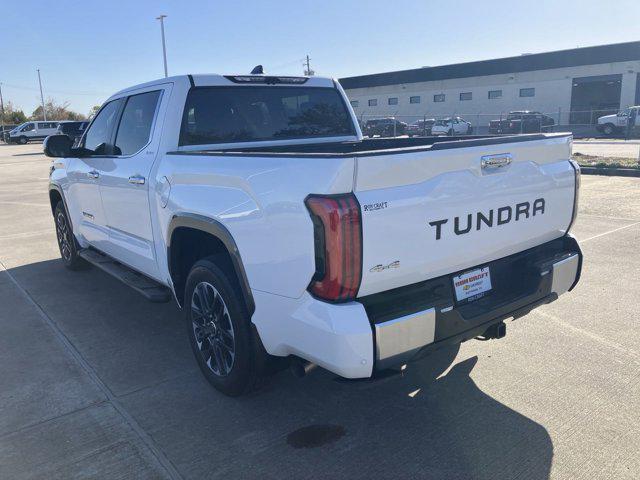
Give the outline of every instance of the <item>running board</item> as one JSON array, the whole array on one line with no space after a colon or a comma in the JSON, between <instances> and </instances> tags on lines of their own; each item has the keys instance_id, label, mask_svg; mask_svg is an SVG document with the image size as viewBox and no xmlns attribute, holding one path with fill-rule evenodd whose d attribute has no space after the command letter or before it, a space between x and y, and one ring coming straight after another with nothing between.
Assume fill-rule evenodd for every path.
<instances>
[{"instance_id":1,"label":"running board","mask_svg":"<svg viewBox=\"0 0 640 480\"><path fill-rule=\"evenodd\" d=\"M172 297L171 291L166 287L144 275L118 262L112 258L102 253L92 249L82 249L77 253L86 261L114 277L135 290L150 301L156 303L160 303L169 302Z\"/></svg>"}]
</instances>

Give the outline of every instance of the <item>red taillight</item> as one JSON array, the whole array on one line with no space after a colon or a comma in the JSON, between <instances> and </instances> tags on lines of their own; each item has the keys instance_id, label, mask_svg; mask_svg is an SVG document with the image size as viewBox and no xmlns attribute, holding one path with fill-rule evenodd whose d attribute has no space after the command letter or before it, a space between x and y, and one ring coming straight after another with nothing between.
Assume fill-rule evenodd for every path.
<instances>
[{"instance_id":1,"label":"red taillight","mask_svg":"<svg viewBox=\"0 0 640 480\"><path fill-rule=\"evenodd\" d=\"M333 301L343 301L350 300L356 297L360 285L362 269L362 236L360 207L356 197L352 194L327 196L309 196L306 200L306 204L311 214L314 225L314 231L316 254L316 273L309 286L310 292L323 299Z\"/></svg>"}]
</instances>

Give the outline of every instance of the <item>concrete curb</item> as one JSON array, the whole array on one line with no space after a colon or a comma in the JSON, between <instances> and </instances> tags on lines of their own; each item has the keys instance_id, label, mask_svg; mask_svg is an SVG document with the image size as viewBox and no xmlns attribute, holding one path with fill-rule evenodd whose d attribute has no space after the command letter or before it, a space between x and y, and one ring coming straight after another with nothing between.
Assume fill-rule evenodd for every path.
<instances>
[{"instance_id":1,"label":"concrete curb","mask_svg":"<svg viewBox=\"0 0 640 480\"><path fill-rule=\"evenodd\" d=\"M581 166L580 168L582 174L591 175L617 176L630 177L640 177L640 168L637 169L633 168L605 168L597 167Z\"/></svg>"}]
</instances>

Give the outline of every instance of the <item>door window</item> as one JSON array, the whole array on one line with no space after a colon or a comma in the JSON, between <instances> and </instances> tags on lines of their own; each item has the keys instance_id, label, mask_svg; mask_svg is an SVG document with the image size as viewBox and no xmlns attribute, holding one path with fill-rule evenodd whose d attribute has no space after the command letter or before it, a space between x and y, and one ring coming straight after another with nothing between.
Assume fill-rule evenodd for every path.
<instances>
[{"instance_id":1,"label":"door window","mask_svg":"<svg viewBox=\"0 0 640 480\"><path fill-rule=\"evenodd\" d=\"M117 114L122 100L118 99L108 103L100 110L86 133L84 143L85 148L92 151L96 155L104 155L109 153L109 146L111 142L111 137L115 123L117 119Z\"/></svg>"},{"instance_id":2,"label":"door window","mask_svg":"<svg viewBox=\"0 0 640 480\"><path fill-rule=\"evenodd\" d=\"M116 138L115 145L115 151L116 155L130 155L134 154L140 150L149 142L152 125L161 91L153 91L129 97L123 112Z\"/></svg>"},{"instance_id":3,"label":"door window","mask_svg":"<svg viewBox=\"0 0 640 480\"><path fill-rule=\"evenodd\" d=\"M26 125L21 129L22 132L26 132L34 130L34 124L32 123L30 123Z\"/></svg>"}]
</instances>

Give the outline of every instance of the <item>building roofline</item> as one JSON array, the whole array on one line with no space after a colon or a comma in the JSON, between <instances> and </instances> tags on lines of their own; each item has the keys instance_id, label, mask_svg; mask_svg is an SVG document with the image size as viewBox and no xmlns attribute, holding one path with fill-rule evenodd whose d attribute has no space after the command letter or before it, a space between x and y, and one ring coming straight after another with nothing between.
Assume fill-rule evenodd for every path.
<instances>
[{"instance_id":1,"label":"building roofline","mask_svg":"<svg viewBox=\"0 0 640 480\"><path fill-rule=\"evenodd\" d=\"M587 47L493 59L432 67L404 70L350 77L343 78L339 80L344 89L351 89L423 82L522 72L629 61L640 60L640 41Z\"/></svg>"}]
</instances>

